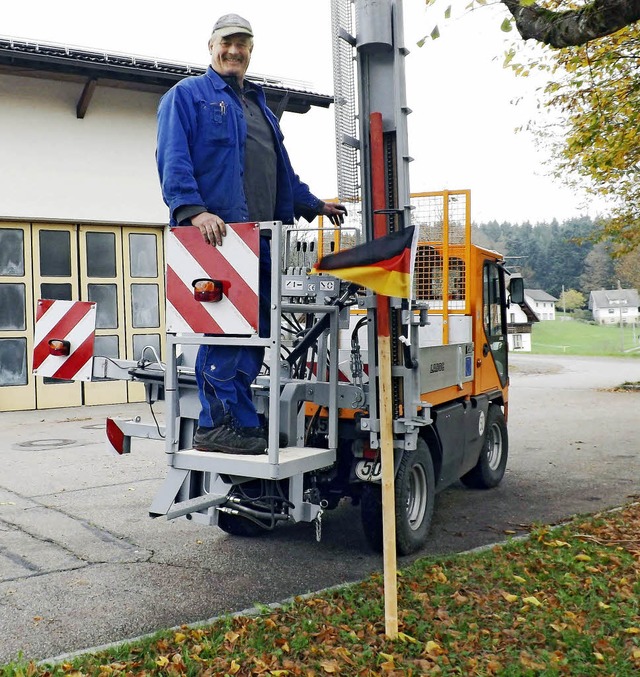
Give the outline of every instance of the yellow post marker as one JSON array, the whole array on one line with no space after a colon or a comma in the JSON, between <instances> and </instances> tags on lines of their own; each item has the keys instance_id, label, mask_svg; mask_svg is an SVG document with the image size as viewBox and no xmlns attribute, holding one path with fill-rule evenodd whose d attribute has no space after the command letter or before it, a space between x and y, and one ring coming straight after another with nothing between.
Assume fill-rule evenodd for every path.
<instances>
[{"instance_id":1,"label":"yellow post marker","mask_svg":"<svg viewBox=\"0 0 640 677\"><path fill-rule=\"evenodd\" d=\"M382 475L383 549L385 610L385 633L391 639L396 639L398 632L397 585L397 575L395 509L393 426L391 380L391 360L390 335L379 335L378 342L379 408ZM379 305L386 305L388 314L388 297L378 297Z\"/></svg>"},{"instance_id":2,"label":"yellow post marker","mask_svg":"<svg viewBox=\"0 0 640 677\"><path fill-rule=\"evenodd\" d=\"M385 633L391 639L396 639L398 632L397 591L397 570L396 549L393 426L393 405L390 333L390 299L386 296L378 294L377 301L378 366L378 389L382 475L383 547L385 610ZM382 212L386 206L385 173L385 156L382 113L372 112L369 119L370 128L371 179L374 235L377 239L387 234L386 218Z\"/></svg>"}]
</instances>

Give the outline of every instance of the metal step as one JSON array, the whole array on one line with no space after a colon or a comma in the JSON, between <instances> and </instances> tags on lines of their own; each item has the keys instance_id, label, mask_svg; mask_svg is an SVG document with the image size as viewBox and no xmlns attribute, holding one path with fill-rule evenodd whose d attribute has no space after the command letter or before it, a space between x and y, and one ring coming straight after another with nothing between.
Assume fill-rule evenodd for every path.
<instances>
[{"instance_id":1,"label":"metal step","mask_svg":"<svg viewBox=\"0 0 640 677\"><path fill-rule=\"evenodd\" d=\"M336 459L336 451L332 449L305 447L285 447L278 450L278 459L277 463L271 463L267 454L256 456L215 452L204 452L191 449L174 452L172 466L177 469L192 470L216 473L222 475L268 479L281 479L322 468L333 464Z\"/></svg>"}]
</instances>

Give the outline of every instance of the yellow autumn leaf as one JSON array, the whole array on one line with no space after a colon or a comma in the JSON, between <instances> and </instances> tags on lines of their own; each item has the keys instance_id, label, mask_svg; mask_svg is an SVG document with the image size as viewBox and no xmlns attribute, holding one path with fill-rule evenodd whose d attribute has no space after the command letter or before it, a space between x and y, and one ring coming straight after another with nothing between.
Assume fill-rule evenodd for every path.
<instances>
[{"instance_id":1,"label":"yellow autumn leaf","mask_svg":"<svg viewBox=\"0 0 640 677\"><path fill-rule=\"evenodd\" d=\"M640 634L640 628L636 627L628 627L630 628L625 628L624 631L627 634Z\"/></svg>"},{"instance_id":2,"label":"yellow autumn leaf","mask_svg":"<svg viewBox=\"0 0 640 677\"><path fill-rule=\"evenodd\" d=\"M398 632L397 636L400 640L404 642L417 643L417 640L413 637L403 632Z\"/></svg>"},{"instance_id":3,"label":"yellow autumn leaf","mask_svg":"<svg viewBox=\"0 0 640 677\"><path fill-rule=\"evenodd\" d=\"M514 581L521 583L526 583L526 579L518 575L514 575L513 578Z\"/></svg>"},{"instance_id":4,"label":"yellow autumn leaf","mask_svg":"<svg viewBox=\"0 0 640 677\"><path fill-rule=\"evenodd\" d=\"M239 637L239 634L233 631L229 630L224 636L227 641L233 644Z\"/></svg>"},{"instance_id":5,"label":"yellow autumn leaf","mask_svg":"<svg viewBox=\"0 0 640 677\"><path fill-rule=\"evenodd\" d=\"M600 662L604 662L604 655L598 652L594 652L593 654L597 661Z\"/></svg>"},{"instance_id":6,"label":"yellow autumn leaf","mask_svg":"<svg viewBox=\"0 0 640 677\"><path fill-rule=\"evenodd\" d=\"M524 597L522 601L528 604L538 607L542 605L542 603L534 596L530 596L528 597Z\"/></svg>"},{"instance_id":7,"label":"yellow autumn leaf","mask_svg":"<svg viewBox=\"0 0 640 677\"><path fill-rule=\"evenodd\" d=\"M235 659L232 659L228 672L233 675L234 674L235 674L240 670L240 666Z\"/></svg>"},{"instance_id":8,"label":"yellow autumn leaf","mask_svg":"<svg viewBox=\"0 0 640 677\"><path fill-rule=\"evenodd\" d=\"M575 556L575 560L585 562L591 561L591 557L583 553L581 553Z\"/></svg>"},{"instance_id":9,"label":"yellow autumn leaf","mask_svg":"<svg viewBox=\"0 0 640 677\"><path fill-rule=\"evenodd\" d=\"M164 656L160 656L156 659L155 663L160 667L164 667L168 665L169 661L168 657Z\"/></svg>"},{"instance_id":10,"label":"yellow autumn leaf","mask_svg":"<svg viewBox=\"0 0 640 677\"><path fill-rule=\"evenodd\" d=\"M327 660L320 663L321 666L324 671L331 674L339 671L339 665L336 660L331 661Z\"/></svg>"},{"instance_id":11,"label":"yellow autumn leaf","mask_svg":"<svg viewBox=\"0 0 640 677\"><path fill-rule=\"evenodd\" d=\"M567 624L563 623L559 624L555 623L550 623L549 626L557 632L560 633L567 628Z\"/></svg>"},{"instance_id":12,"label":"yellow autumn leaf","mask_svg":"<svg viewBox=\"0 0 640 677\"><path fill-rule=\"evenodd\" d=\"M180 643L184 642L187 638L187 637L184 633L180 632L176 632L176 633L174 637L175 642Z\"/></svg>"},{"instance_id":13,"label":"yellow autumn leaf","mask_svg":"<svg viewBox=\"0 0 640 677\"><path fill-rule=\"evenodd\" d=\"M429 639L425 646L425 653L434 655L438 655L443 653L443 649L441 645L437 642Z\"/></svg>"},{"instance_id":14,"label":"yellow autumn leaf","mask_svg":"<svg viewBox=\"0 0 640 677\"><path fill-rule=\"evenodd\" d=\"M599 602L598 603L598 607L605 610L611 608L611 605L609 605L601 601Z\"/></svg>"},{"instance_id":15,"label":"yellow autumn leaf","mask_svg":"<svg viewBox=\"0 0 640 677\"><path fill-rule=\"evenodd\" d=\"M393 661L394 659L393 655L392 654L388 654L383 652L379 652L379 656L383 657L386 661Z\"/></svg>"},{"instance_id":16,"label":"yellow autumn leaf","mask_svg":"<svg viewBox=\"0 0 640 677\"><path fill-rule=\"evenodd\" d=\"M512 603L516 601L517 601L518 597L519 596L503 591L500 592L501 595L507 602Z\"/></svg>"},{"instance_id":17,"label":"yellow autumn leaf","mask_svg":"<svg viewBox=\"0 0 640 677\"><path fill-rule=\"evenodd\" d=\"M639 648L632 650L632 657L635 659L640 659L640 648Z\"/></svg>"},{"instance_id":18,"label":"yellow autumn leaf","mask_svg":"<svg viewBox=\"0 0 640 677\"><path fill-rule=\"evenodd\" d=\"M290 671L285 669L277 669L275 670L271 670L270 673L273 677L285 677L286 675L290 674Z\"/></svg>"}]
</instances>

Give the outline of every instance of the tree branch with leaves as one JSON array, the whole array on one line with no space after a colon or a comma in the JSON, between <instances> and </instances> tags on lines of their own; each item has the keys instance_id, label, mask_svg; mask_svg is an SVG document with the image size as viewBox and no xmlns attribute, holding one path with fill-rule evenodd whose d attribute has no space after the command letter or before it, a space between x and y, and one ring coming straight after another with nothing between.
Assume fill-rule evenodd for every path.
<instances>
[{"instance_id":1,"label":"tree branch with leaves","mask_svg":"<svg viewBox=\"0 0 640 677\"><path fill-rule=\"evenodd\" d=\"M554 10L526 0L501 0L512 16L517 30L521 37L526 40L530 39L557 48L561 48L582 45L592 40L610 35L640 20L640 0L595 0L578 9Z\"/></svg>"}]
</instances>

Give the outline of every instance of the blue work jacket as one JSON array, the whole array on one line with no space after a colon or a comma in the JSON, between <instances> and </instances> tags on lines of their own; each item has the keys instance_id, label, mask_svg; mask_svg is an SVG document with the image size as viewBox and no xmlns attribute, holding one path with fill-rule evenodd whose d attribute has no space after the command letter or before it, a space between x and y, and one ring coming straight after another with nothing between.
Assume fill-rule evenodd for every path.
<instances>
[{"instance_id":1,"label":"blue work jacket","mask_svg":"<svg viewBox=\"0 0 640 677\"><path fill-rule=\"evenodd\" d=\"M242 104L235 92L210 66L205 74L186 78L178 83L161 98L158 110L157 161L163 198L170 211L170 224L176 226L175 212L180 206L194 205L219 216L226 222L245 222L249 220L243 180L245 146L247 127ZM257 102L273 129L277 160L277 192L274 218L288 224L302 216L310 222L317 215L322 203L299 178L293 170L283 142L283 135L275 115L268 109L262 88L252 83L257 92Z\"/></svg>"}]
</instances>

